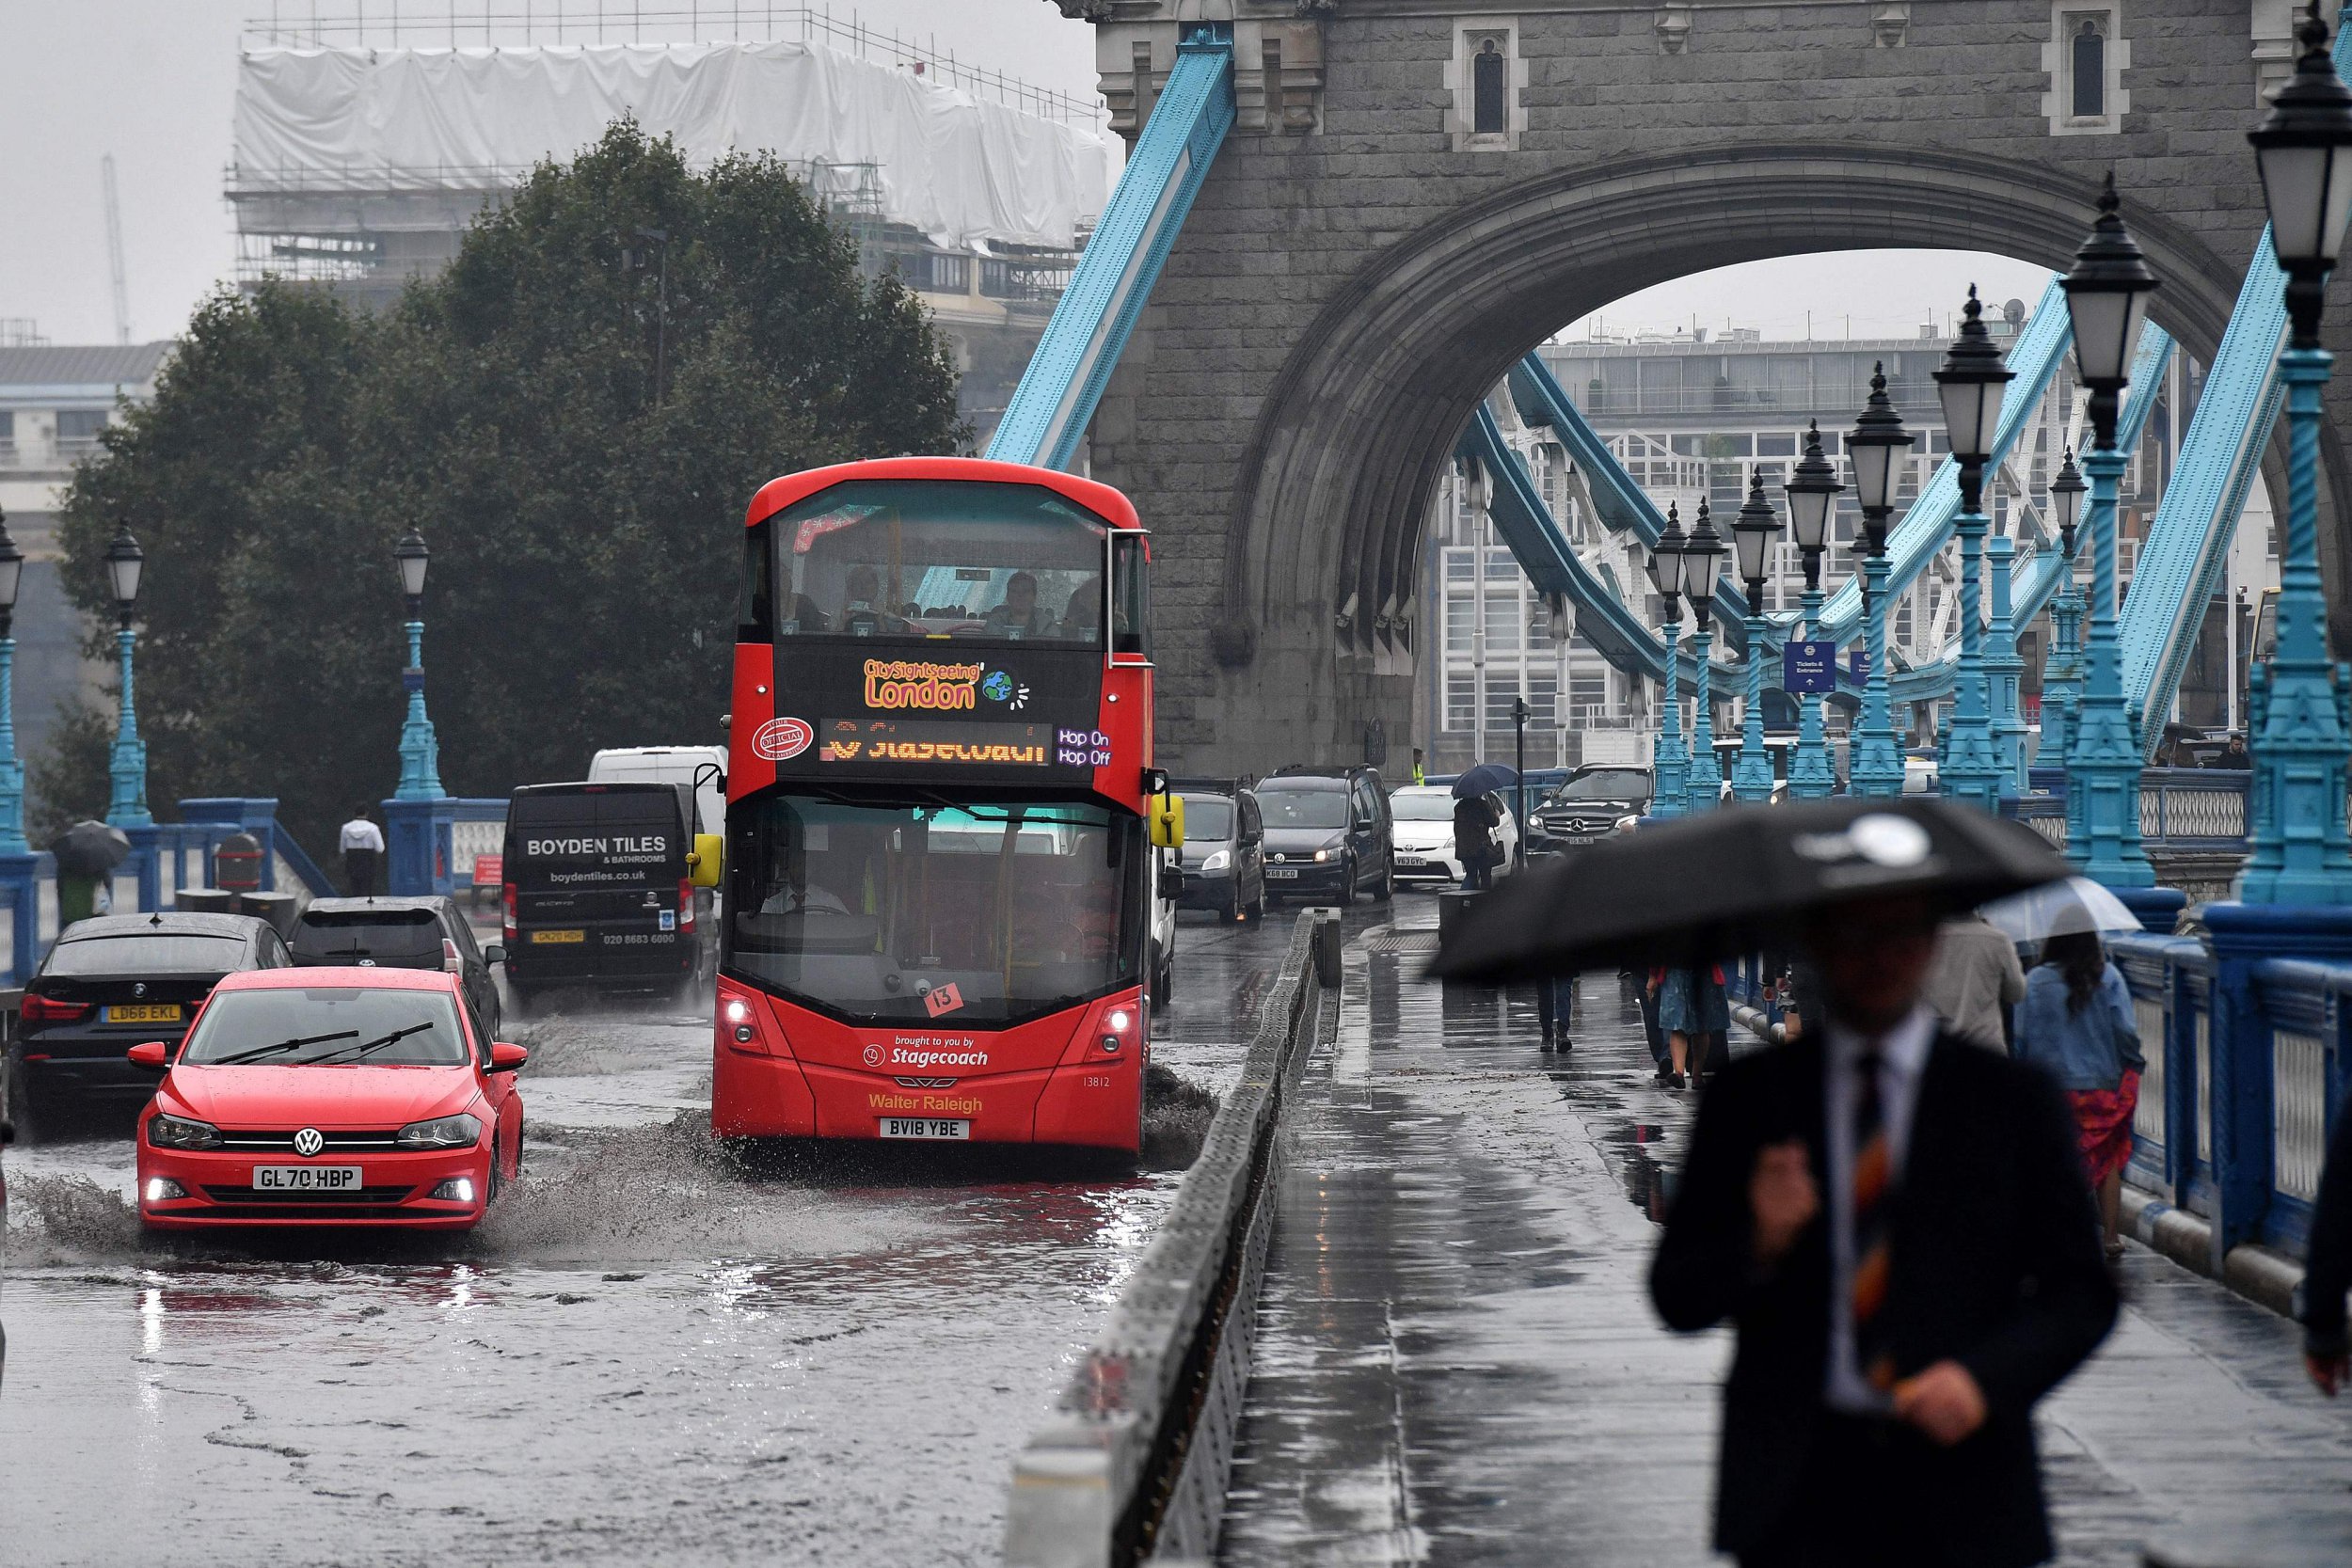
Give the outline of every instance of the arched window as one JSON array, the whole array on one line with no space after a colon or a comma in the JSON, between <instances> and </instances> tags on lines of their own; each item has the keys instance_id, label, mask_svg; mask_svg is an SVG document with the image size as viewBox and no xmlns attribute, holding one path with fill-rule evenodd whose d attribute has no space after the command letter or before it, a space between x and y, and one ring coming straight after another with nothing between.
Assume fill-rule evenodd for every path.
<instances>
[{"instance_id":1,"label":"arched window","mask_svg":"<svg viewBox=\"0 0 2352 1568\"><path fill-rule=\"evenodd\" d=\"M1501 135L1506 132L1506 63L1498 41L1490 37L1483 41L1473 62L1473 135Z\"/></svg>"},{"instance_id":2,"label":"arched window","mask_svg":"<svg viewBox=\"0 0 2352 1568\"><path fill-rule=\"evenodd\" d=\"M2070 41L2071 111L2075 118L2098 118L2106 115L2106 40L2096 18L2085 17Z\"/></svg>"}]
</instances>

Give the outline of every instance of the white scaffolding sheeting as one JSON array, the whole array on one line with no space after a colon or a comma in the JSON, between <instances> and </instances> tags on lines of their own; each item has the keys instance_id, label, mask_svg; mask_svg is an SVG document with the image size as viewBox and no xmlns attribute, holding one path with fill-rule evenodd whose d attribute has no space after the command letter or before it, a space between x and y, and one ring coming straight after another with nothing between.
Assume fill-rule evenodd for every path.
<instances>
[{"instance_id":1,"label":"white scaffolding sheeting","mask_svg":"<svg viewBox=\"0 0 2352 1568\"><path fill-rule=\"evenodd\" d=\"M287 195L506 186L542 159L573 157L626 113L652 135L670 135L691 162L704 166L731 151L771 152L789 163L875 165L883 192L883 217L914 228L936 245L960 251L996 243L1069 250L1104 205L1107 148L1099 135L930 84L912 72L804 42L471 49L259 49L243 54L235 105L233 188Z\"/></svg>"}]
</instances>

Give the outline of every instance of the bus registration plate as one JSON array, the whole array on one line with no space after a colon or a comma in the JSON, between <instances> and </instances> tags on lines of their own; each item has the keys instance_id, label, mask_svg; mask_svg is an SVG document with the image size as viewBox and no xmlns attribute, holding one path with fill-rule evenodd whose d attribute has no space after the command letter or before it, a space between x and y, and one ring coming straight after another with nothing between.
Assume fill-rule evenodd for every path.
<instances>
[{"instance_id":1,"label":"bus registration plate","mask_svg":"<svg viewBox=\"0 0 2352 1568\"><path fill-rule=\"evenodd\" d=\"M970 1138L970 1121L966 1119L903 1117L883 1117L879 1120L879 1136L884 1139L966 1140Z\"/></svg>"}]
</instances>

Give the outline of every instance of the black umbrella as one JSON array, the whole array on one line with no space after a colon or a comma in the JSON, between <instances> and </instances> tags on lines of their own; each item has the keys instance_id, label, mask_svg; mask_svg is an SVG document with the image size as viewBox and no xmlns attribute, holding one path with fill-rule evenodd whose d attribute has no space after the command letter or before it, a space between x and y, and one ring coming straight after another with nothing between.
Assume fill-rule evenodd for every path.
<instances>
[{"instance_id":1,"label":"black umbrella","mask_svg":"<svg viewBox=\"0 0 2352 1568\"><path fill-rule=\"evenodd\" d=\"M95 820L84 820L70 828L52 844L51 850L59 874L86 877L103 877L111 873L130 852L130 841L120 829Z\"/></svg>"},{"instance_id":2,"label":"black umbrella","mask_svg":"<svg viewBox=\"0 0 2352 1568\"><path fill-rule=\"evenodd\" d=\"M1511 789L1519 781L1516 770L1503 765L1488 763L1475 766L1456 778L1452 786L1453 797L1457 800L1472 799Z\"/></svg>"},{"instance_id":3,"label":"black umbrella","mask_svg":"<svg viewBox=\"0 0 2352 1568\"><path fill-rule=\"evenodd\" d=\"M1562 863L1516 877L1478 901L1442 945L1430 973L1443 978L1498 981L1618 966L1688 965L1791 942L1804 914L1837 904L1890 895L1923 895L1942 908L1957 910L2068 876L2070 867L2035 832L2020 824L1935 798L1892 799L1844 797L1774 806L1729 805L1597 844Z\"/></svg>"}]
</instances>

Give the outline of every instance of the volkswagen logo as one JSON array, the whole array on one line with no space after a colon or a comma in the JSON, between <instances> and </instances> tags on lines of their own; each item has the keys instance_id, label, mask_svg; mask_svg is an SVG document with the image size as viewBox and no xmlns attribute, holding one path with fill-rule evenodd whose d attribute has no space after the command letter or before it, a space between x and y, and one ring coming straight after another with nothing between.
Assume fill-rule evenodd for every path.
<instances>
[{"instance_id":1,"label":"volkswagen logo","mask_svg":"<svg viewBox=\"0 0 2352 1568\"><path fill-rule=\"evenodd\" d=\"M317 1129L306 1127L294 1133L292 1144L294 1153L306 1158L317 1156L324 1148L324 1136Z\"/></svg>"}]
</instances>

